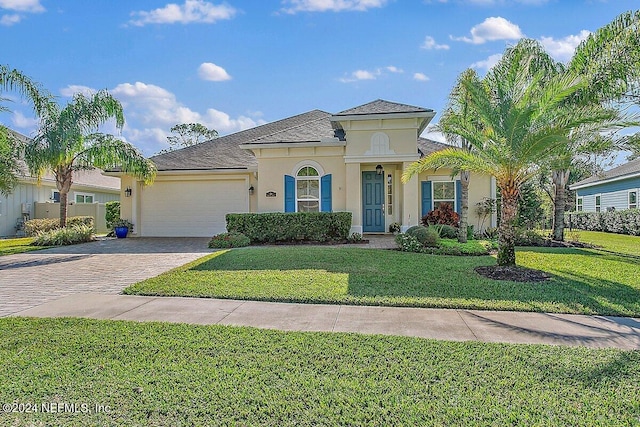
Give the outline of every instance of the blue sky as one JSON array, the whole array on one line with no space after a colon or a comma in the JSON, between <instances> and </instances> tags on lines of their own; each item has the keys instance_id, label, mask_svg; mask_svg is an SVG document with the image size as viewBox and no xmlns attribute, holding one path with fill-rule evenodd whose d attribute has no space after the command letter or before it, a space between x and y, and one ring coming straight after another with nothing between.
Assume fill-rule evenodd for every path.
<instances>
[{"instance_id":1,"label":"blue sky","mask_svg":"<svg viewBox=\"0 0 640 427\"><path fill-rule=\"evenodd\" d=\"M108 89L123 103L127 123L121 135L149 156L164 148L170 127L177 123L200 122L225 134L315 109L337 112L380 98L443 111L456 76L470 66L483 74L507 46L524 37L539 39L553 56L566 62L581 39L625 11L639 7L637 0L290 0L279 1L258 0L177 0L174 4L166 0L115 1L111 0L0 0L0 63L18 68L66 102L75 91ZM9 93L3 93L15 101L2 103L13 112L0 114L0 122L28 136L36 128L31 112Z\"/></svg>"}]
</instances>

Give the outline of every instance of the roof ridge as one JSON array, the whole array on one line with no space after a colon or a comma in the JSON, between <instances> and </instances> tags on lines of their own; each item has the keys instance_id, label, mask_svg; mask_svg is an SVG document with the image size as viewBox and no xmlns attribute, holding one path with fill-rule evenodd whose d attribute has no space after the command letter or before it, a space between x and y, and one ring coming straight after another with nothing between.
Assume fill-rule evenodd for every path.
<instances>
[{"instance_id":1,"label":"roof ridge","mask_svg":"<svg viewBox=\"0 0 640 427\"><path fill-rule=\"evenodd\" d=\"M317 121L325 119L332 114L321 110L316 109L308 112L297 115L289 118L298 117L308 113L317 112L321 112L326 114L328 116L319 117L288 127L284 129L281 129L277 131L254 138L246 143L250 143L258 140L267 138L275 135L281 133L289 131ZM285 120L287 119L282 119Z\"/></svg>"}]
</instances>

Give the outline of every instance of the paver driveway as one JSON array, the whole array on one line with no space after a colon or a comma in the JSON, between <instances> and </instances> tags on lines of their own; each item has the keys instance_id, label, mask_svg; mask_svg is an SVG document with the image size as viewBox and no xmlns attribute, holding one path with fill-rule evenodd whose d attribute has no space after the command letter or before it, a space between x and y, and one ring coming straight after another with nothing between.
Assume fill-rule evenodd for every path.
<instances>
[{"instance_id":1,"label":"paver driveway","mask_svg":"<svg viewBox=\"0 0 640 427\"><path fill-rule=\"evenodd\" d=\"M64 296L85 292L94 292L116 294L129 285L190 262L213 251L207 248L208 238L130 238L126 239L110 239L84 244L0 257L0 318Z\"/></svg>"}]
</instances>

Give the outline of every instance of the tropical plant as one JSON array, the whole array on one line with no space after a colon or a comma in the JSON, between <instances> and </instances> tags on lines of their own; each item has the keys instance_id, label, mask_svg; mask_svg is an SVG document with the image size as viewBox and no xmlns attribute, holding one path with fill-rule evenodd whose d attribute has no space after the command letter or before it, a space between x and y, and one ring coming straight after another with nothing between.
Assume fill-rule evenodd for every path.
<instances>
[{"instance_id":1,"label":"tropical plant","mask_svg":"<svg viewBox=\"0 0 640 427\"><path fill-rule=\"evenodd\" d=\"M132 145L107 134L98 133L99 127L111 119L115 119L116 128L121 129L125 123L121 103L104 89L91 95L75 94L71 102L62 108L53 102L40 117L40 126L34 139L25 146L25 160L32 174L40 179L46 171L51 170L55 177L57 188L60 194L60 227L66 226L68 194L73 181L73 176L76 171L97 168L118 168L122 172L142 180L147 184L153 181L156 170L154 164L148 160Z\"/></svg>"},{"instance_id":2,"label":"tropical plant","mask_svg":"<svg viewBox=\"0 0 640 427\"><path fill-rule=\"evenodd\" d=\"M612 118L600 108L579 107L572 109L563 108L563 104L585 87L587 81L577 74L556 72L558 66L537 41L523 39L517 45L507 49L502 58L482 80L466 79L461 82L468 94L467 101L470 115L455 115L442 126L444 132L464 138L473 149L467 151L452 147L431 154L410 165L403 173L403 182L422 171L446 167L494 176L501 191L501 218L499 229L498 265L515 265L515 224L520 187L535 175L540 161L549 158L567 142L569 133L574 129L586 124L608 122Z\"/></svg>"},{"instance_id":3,"label":"tropical plant","mask_svg":"<svg viewBox=\"0 0 640 427\"><path fill-rule=\"evenodd\" d=\"M38 84L33 81L21 72L6 65L0 65L0 94L3 91L16 91L33 105L34 109L37 114L44 112L47 108L51 99L51 95ZM10 194L16 184L21 171L18 160L20 153L20 144L4 126L0 126L0 194L6 195ZM6 107L0 105L0 112L9 110Z\"/></svg>"}]
</instances>

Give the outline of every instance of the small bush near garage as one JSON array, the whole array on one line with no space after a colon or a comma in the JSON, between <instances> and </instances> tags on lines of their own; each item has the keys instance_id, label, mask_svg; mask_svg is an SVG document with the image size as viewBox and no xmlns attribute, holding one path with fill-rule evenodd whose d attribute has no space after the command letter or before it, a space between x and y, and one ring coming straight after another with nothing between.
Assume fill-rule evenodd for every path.
<instances>
[{"instance_id":1,"label":"small bush near garage","mask_svg":"<svg viewBox=\"0 0 640 427\"><path fill-rule=\"evenodd\" d=\"M214 236L208 244L209 248L229 248L246 247L251 243L249 238L245 235L241 233L237 232L229 232L225 233L222 233Z\"/></svg>"},{"instance_id":2,"label":"small bush near garage","mask_svg":"<svg viewBox=\"0 0 640 427\"><path fill-rule=\"evenodd\" d=\"M344 241L348 238L353 215L349 212L298 212L296 213L252 213L226 214L227 230L231 232L239 232L245 235L254 243L300 242L305 241L313 242Z\"/></svg>"},{"instance_id":3,"label":"small bush near garage","mask_svg":"<svg viewBox=\"0 0 640 427\"><path fill-rule=\"evenodd\" d=\"M70 245L88 242L95 240L94 234L94 230L92 225L78 224L64 228L60 228L38 233L33 241L32 245L37 246L55 246Z\"/></svg>"},{"instance_id":4,"label":"small bush near garage","mask_svg":"<svg viewBox=\"0 0 640 427\"><path fill-rule=\"evenodd\" d=\"M45 219L34 219L30 220L25 223L25 231L28 236L35 236L40 233L51 231L59 228L60 220L57 218L49 218ZM77 216L67 218L67 228L82 225L90 227L94 230L94 218L90 216Z\"/></svg>"},{"instance_id":5,"label":"small bush near garage","mask_svg":"<svg viewBox=\"0 0 640 427\"><path fill-rule=\"evenodd\" d=\"M120 201L110 201L105 204L105 210L106 208L105 216L106 226L109 230L113 229L115 222L120 219Z\"/></svg>"},{"instance_id":6,"label":"small bush near garage","mask_svg":"<svg viewBox=\"0 0 640 427\"><path fill-rule=\"evenodd\" d=\"M565 225L572 228L590 231L597 231L640 236L640 210L636 209L607 212L574 212L565 214Z\"/></svg>"}]
</instances>

